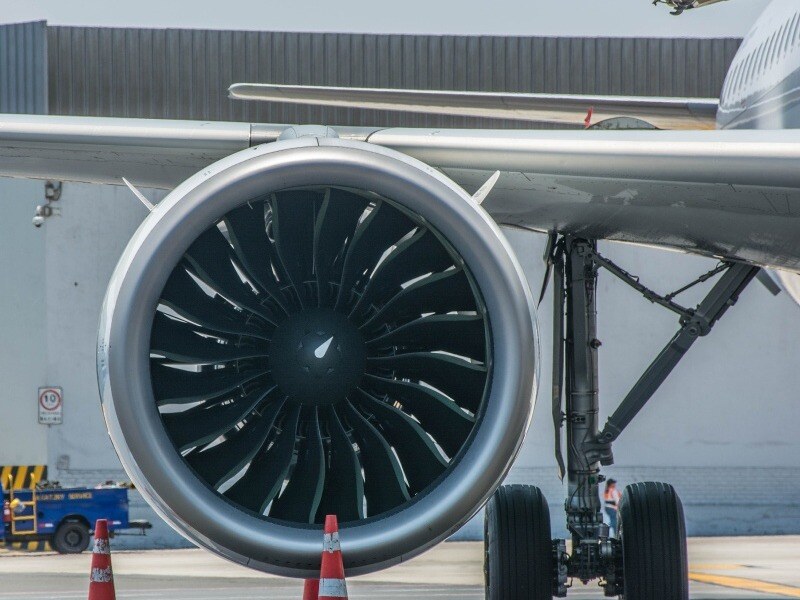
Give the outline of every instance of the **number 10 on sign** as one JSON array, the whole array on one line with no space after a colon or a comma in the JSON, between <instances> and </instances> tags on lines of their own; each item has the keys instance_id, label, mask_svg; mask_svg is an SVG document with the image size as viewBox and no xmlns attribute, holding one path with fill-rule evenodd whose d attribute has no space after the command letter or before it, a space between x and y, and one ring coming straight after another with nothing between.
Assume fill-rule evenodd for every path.
<instances>
[{"instance_id":1,"label":"number 10 on sign","mask_svg":"<svg viewBox=\"0 0 800 600\"><path fill-rule=\"evenodd\" d=\"M63 395L62 388L58 387L43 387L38 389L38 423L48 425L61 424L63 419Z\"/></svg>"}]
</instances>

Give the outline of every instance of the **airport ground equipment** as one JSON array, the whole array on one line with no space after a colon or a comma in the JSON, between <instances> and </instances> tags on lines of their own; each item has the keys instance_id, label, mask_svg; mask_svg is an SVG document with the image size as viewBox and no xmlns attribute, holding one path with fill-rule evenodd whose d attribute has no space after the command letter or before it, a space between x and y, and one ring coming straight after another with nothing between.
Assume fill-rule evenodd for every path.
<instances>
[{"instance_id":1,"label":"airport ground equipment","mask_svg":"<svg viewBox=\"0 0 800 600\"><path fill-rule=\"evenodd\" d=\"M604 521L599 485L605 480L600 466L614 464L612 444L631 422L699 337L706 336L761 269L742 263L724 262L671 294L659 294L598 252L596 242L571 236L551 236L546 252L547 272L545 287L552 271L554 304L552 413L554 417L557 461L569 484L565 507L572 551L567 554L565 540L551 540L547 504L537 487L528 486L501 487L490 502L486 513L488 598L497 599L566 597L570 577L586 583L598 578L608 597L623 594L628 600L688 600L685 524L681 502L672 486L661 483L638 483L626 487L619 509L621 526L618 537L612 538ZM599 426L598 350L602 344L597 337L597 278L601 269L613 275L651 301L679 315L679 330L653 361L613 413L602 430ZM713 286L696 308L685 308L675 298L692 287L716 277ZM494 589L491 572L503 571L502 588ZM562 426L566 429L566 466L561 447ZM519 555L536 556L521 562ZM542 553L550 545L551 553Z\"/></svg>"},{"instance_id":2,"label":"airport ground equipment","mask_svg":"<svg viewBox=\"0 0 800 600\"><path fill-rule=\"evenodd\" d=\"M328 600L347 599L348 595L338 528L337 515L327 515L325 519L319 586L319 600Z\"/></svg>"},{"instance_id":3,"label":"airport ground equipment","mask_svg":"<svg viewBox=\"0 0 800 600\"><path fill-rule=\"evenodd\" d=\"M115 600L116 597L112 565L109 524L106 519L98 519L95 524L94 531L94 544L93 548L89 584L88 600Z\"/></svg>"},{"instance_id":4,"label":"airport ground equipment","mask_svg":"<svg viewBox=\"0 0 800 600\"><path fill-rule=\"evenodd\" d=\"M338 520L336 515L326 515L323 538L323 544L320 573L318 578L305 579L304 586L303 600L327 600L331 598L347 598L347 590L338 527Z\"/></svg>"},{"instance_id":5,"label":"airport ground equipment","mask_svg":"<svg viewBox=\"0 0 800 600\"><path fill-rule=\"evenodd\" d=\"M304 580L303 600L318 600L320 580L317 578L310 578Z\"/></svg>"},{"instance_id":6,"label":"airport ground equipment","mask_svg":"<svg viewBox=\"0 0 800 600\"><path fill-rule=\"evenodd\" d=\"M128 534L134 529L142 534L152 526L149 522L141 520L130 521L128 510L128 488L123 486L109 486L96 488L80 487L71 488L51 487L44 489L2 489L4 504L4 530L6 543L25 541L48 541L57 552L68 554L83 552L88 547L93 523L100 518L107 519L110 534Z\"/></svg>"}]
</instances>

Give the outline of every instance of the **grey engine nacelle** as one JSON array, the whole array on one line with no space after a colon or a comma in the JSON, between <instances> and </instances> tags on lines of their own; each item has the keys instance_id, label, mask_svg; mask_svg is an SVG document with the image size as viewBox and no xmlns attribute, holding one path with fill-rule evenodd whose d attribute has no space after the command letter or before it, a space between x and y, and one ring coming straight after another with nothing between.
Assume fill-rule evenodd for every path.
<instances>
[{"instance_id":1,"label":"grey engine nacelle","mask_svg":"<svg viewBox=\"0 0 800 600\"><path fill-rule=\"evenodd\" d=\"M303 577L317 574L322 522L329 512L339 515L345 566L352 575L398 563L444 539L473 516L503 479L519 448L532 411L536 344L530 293L518 264L497 226L462 189L418 160L371 145L329 138L301 137L246 150L218 162L180 185L153 210L129 243L112 278L103 311L98 344L98 373L104 413L113 442L130 477L155 509L188 539L239 563L278 574Z\"/></svg>"}]
</instances>

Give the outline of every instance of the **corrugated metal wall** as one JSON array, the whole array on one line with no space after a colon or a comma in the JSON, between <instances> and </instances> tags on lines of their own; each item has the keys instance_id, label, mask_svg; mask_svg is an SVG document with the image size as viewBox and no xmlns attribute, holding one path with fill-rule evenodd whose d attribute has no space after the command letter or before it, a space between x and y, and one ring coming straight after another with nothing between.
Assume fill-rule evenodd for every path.
<instances>
[{"instance_id":1,"label":"corrugated metal wall","mask_svg":"<svg viewBox=\"0 0 800 600\"><path fill-rule=\"evenodd\" d=\"M47 26L45 21L0 26L0 112L42 114L47 113Z\"/></svg>"},{"instance_id":2,"label":"corrugated metal wall","mask_svg":"<svg viewBox=\"0 0 800 600\"><path fill-rule=\"evenodd\" d=\"M531 126L510 121L458 118L232 101L227 98L227 86L240 81L399 88L718 97L728 67L740 43L738 39L540 38L247 32L208 30L176 30L52 27L48 29L49 65L49 105L51 114L148 117L344 125L474 127Z\"/></svg>"}]
</instances>

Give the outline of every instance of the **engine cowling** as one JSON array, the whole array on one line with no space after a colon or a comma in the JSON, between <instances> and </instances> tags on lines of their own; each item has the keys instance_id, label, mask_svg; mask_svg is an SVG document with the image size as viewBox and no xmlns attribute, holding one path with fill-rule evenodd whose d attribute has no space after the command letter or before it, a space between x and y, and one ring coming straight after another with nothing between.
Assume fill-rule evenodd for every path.
<instances>
[{"instance_id":1,"label":"engine cowling","mask_svg":"<svg viewBox=\"0 0 800 600\"><path fill-rule=\"evenodd\" d=\"M307 578L319 568L320 530L326 513L338 514L346 569L352 574L369 572L405 560L449 536L475 513L503 479L519 448L530 417L535 384L536 343L530 294L517 262L497 226L462 189L434 169L404 155L375 146L331 138L306 137L245 150L216 163L180 185L155 208L131 240L112 277L103 310L98 343L98 376L104 413L112 440L132 481L160 515L190 540L236 562L277 574Z\"/></svg>"}]
</instances>

